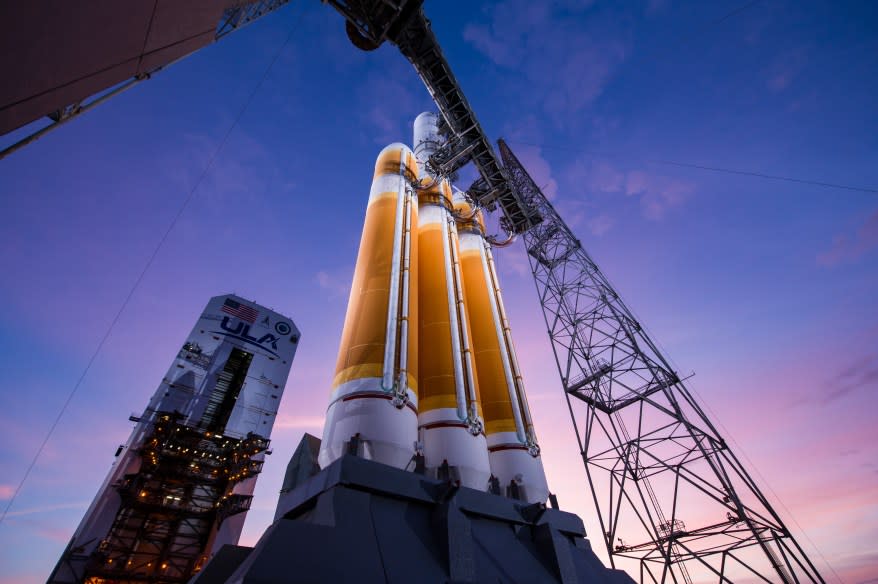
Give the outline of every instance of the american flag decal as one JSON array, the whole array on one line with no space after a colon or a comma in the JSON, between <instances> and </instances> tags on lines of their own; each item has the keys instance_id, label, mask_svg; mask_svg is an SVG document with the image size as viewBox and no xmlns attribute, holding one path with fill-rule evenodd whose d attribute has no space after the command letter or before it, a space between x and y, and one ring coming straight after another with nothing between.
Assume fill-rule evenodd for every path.
<instances>
[{"instance_id":1,"label":"american flag decal","mask_svg":"<svg viewBox=\"0 0 878 584\"><path fill-rule=\"evenodd\" d=\"M225 313L238 318L249 323L254 323L259 314L260 311L231 299L226 299L221 309Z\"/></svg>"}]
</instances>

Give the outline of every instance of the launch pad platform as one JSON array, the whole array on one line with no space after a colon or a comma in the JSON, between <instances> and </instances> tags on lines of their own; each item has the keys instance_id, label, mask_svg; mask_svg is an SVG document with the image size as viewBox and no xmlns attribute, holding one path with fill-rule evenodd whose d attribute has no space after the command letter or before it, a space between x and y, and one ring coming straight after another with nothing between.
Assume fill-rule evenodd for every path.
<instances>
[{"instance_id":1,"label":"launch pad platform","mask_svg":"<svg viewBox=\"0 0 878 584\"><path fill-rule=\"evenodd\" d=\"M224 546L190 583L195 584L349 583L474 583L534 584L545 583L634 584L625 572L606 568L592 550L581 519L573 514L455 485L351 455L346 455L303 481L282 496L278 517L253 548ZM302 474L302 441L287 476Z\"/></svg>"}]
</instances>

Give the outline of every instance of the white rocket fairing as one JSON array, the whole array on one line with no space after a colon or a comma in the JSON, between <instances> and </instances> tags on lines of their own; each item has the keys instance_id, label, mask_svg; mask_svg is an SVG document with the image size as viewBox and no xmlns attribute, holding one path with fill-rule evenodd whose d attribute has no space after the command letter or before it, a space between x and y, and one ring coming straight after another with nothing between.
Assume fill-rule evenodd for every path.
<instances>
[{"instance_id":1,"label":"white rocket fairing","mask_svg":"<svg viewBox=\"0 0 878 584\"><path fill-rule=\"evenodd\" d=\"M414 153L402 144L391 144L379 154L371 189L319 457L321 467L340 457L354 437L365 457L404 469L415 455L422 453L427 471L435 476L446 464L464 486L486 491L492 474L507 491L511 485L529 501L546 501L548 491L490 250L482 220L463 199L454 204L450 182L432 174L426 163L442 142L437 130L438 115L424 112L414 122Z\"/></svg>"}]
</instances>

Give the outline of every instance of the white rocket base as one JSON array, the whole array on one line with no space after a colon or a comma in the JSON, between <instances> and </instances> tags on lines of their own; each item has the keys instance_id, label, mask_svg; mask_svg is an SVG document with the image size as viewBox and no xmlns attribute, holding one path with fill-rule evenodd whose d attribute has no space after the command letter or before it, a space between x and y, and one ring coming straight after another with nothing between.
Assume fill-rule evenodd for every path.
<instances>
[{"instance_id":1,"label":"white rocket base","mask_svg":"<svg viewBox=\"0 0 878 584\"><path fill-rule=\"evenodd\" d=\"M489 478L491 473L486 442L484 434L474 435L463 425L445 426L439 424L463 424L458 417L456 409L443 408L423 413L419 416L421 438L423 443L426 469L434 475L436 471L446 459L450 466L457 467L462 485L471 488L483 491L487 490Z\"/></svg>"},{"instance_id":2,"label":"white rocket base","mask_svg":"<svg viewBox=\"0 0 878 584\"><path fill-rule=\"evenodd\" d=\"M363 444L362 457L398 468L405 468L411 461L414 454L417 431L416 397L411 390L407 391L410 403L400 409L393 405L389 394L380 389L380 378L364 378L342 384L333 393L333 400L327 411L318 462L323 469L344 454L347 442L358 433Z\"/></svg>"},{"instance_id":3,"label":"white rocket base","mask_svg":"<svg viewBox=\"0 0 878 584\"><path fill-rule=\"evenodd\" d=\"M525 498L529 503L545 502L549 495L549 491L541 458L532 456L525 448L514 432L500 432L487 436L487 445L489 449L496 449L489 452L490 467L493 474L499 481L501 490L505 489L514 478L523 488Z\"/></svg>"}]
</instances>

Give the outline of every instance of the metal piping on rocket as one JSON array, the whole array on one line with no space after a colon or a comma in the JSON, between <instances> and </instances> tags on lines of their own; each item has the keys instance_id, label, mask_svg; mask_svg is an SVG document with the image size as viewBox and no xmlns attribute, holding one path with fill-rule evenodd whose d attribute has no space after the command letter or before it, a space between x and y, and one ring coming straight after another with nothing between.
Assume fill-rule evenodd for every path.
<instances>
[{"instance_id":1,"label":"metal piping on rocket","mask_svg":"<svg viewBox=\"0 0 878 584\"><path fill-rule=\"evenodd\" d=\"M395 379L396 345L399 317L401 310L400 303L402 258L401 258L404 233L402 228L404 211L406 207L406 194L405 182L399 180L396 205L396 211L393 234L394 233L389 293L388 315L385 338L385 349L382 376L382 389L388 392L392 392ZM400 175L404 173L403 168L405 164L404 156L400 156Z\"/></svg>"},{"instance_id":2,"label":"metal piping on rocket","mask_svg":"<svg viewBox=\"0 0 878 584\"><path fill-rule=\"evenodd\" d=\"M504 485L514 484L530 502L544 501L549 496L547 487L519 366L512 339L489 241L485 234L485 225L482 215L476 214L475 220L460 222L461 252L466 263L464 271L467 306L473 326L473 345L479 359L477 367L492 474ZM463 193L458 193L453 206L462 215L466 213L470 204Z\"/></svg>"},{"instance_id":3,"label":"metal piping on rocket","mask_svg":"<svg viewBox=\"0 0 878 584\"><path fill-rule=\"evenodd\" d=\"M410 297L411 251L412 230L411 221L412 209L417 203L413 200L416 195L412 192L407 190L405 201L403 236L406 242L403 258L401 286L402 286L402 300L400 308L399 333L400 339L398 367L399 371L397 384L393 389L393 405L398 408L404 407L408 402L408 395L406 391L408 368L409 309Z\"/></svg>"},{"instance_id":4,"label":"metal piping on rocket","mask_svg":"<svg viewBox=\"0 0 878 584\"><path fill-rule=\"evenodd\" d=\"M499 240L494 236L485 236L485 240L491 247L502 248L509 246L516 241L517 235L513 233L509 233L505 240Z\"/></svg>"},{"instance_id":5,"label":"metal piping on rocket","mask_svg":"<svg viewBox=\"0 0 878 584\"><path fill-rule=\"evenodd\" d=\"M457 301L455 297L455 289L451 263L445 262L444 266L445 272L446 294L452 333L451 340L453 355L462 355L460 333L460 325L458 318ZM457 399L458 418L462 421L467 421L467 391L462 362L456 359L452 359ZM450 247L449 242L450 238L448 221L444 217L440 220L441 226L443 255L447 258L450 254Z\"/></svg>"},{"instance_id":6,"label":"metal piping on rocket","mask_svg":"<svg viewBox=\"0 0 878 584\"><path fill-rule=\"evenodd\" d=\"M454 282L456 299L455 308L457 315L461 345L461 362L466 374L466 385L468 402L467 413L464 419L468 426L470 433L477 435L483 432L483 424L480 419L478 397L476 393L476 383L473 371L474 367L469 335L464 296L456 233L452 219L447 222L449 234L449 244L451 255L451 265Z\"/></svg>"},{"instance_id":7,"label":"metal piping on rocket","mask_svg":"<svg viewBox=\"0 0 878 584\"><path fill-rule=\"evenodd\" d=\"M499 318L498 328L502 328L502 337L505 343L506 353L510 366L516 394L513 402L523 423L523 439L526 443L531 456L537 456L540 451L536 440L534 428L528 404L525 397L523 379L511 336L511 328L508 321L496 271L496 266L489 247L481 249L485 260L487 273L494 292L491 300L495 300Z\"/></svg>"},{"instance_id":8,"label":"metal piping on rocket","mask_svg":"<svg viewBox=\"0 0 878 584\"><path fill-rule=\"evenodd\" d=\"M515 377L515 373L512 366L507 344L506 351L501 351L500 356L503 364L504 374L511 403L517 436L521 442L526 442L528 438L518 395L520 386ZM505 338L508 328L505 323L505 319L501 315L498 296L499 288L492 269L493 261L486 252L486 247L484 243L479 248L480 257L482 261L485 280L490 286L493 293L488 295L496 332L498 339Z\"/></svg>"},{"instance_id":9,"label":"metal piping on rocket","mask_svg":"<svg viewBox=\"0 0 878 584\"><path fill-rule=\"evenodd\" d=\"M411 227L417 220L417 208L413 205L414 193L406 184L417 172L412 150L401 144L393 144L383 149L377 158L339 352L339 356L318 459L323 467L341 456L355 435L365 457L403 469L412 458L417 437L417 328L409 327L409 320L417 317L417 296L409 292L416 284L412 273L417 264L417 250Z\"/></svg>"},{"instance_id":10,"label":"metal piping on rocket","mask_svg":"<svg viewBox=\"0 0 878 584\"><path fill-rule=\"evenodd\" d=\"M493 260L490 246L508 244L486 237L484 219L475 204L457 205L448 180L432 175L426 163L440 143L435 114L423 114L415 120L415 152L400 143L386 147L378 157L370 195L318 462L324 467L355 445L362 456L404 469L416 454L422 454L427 472L436 473L448 466L461 485L485 491L493 474L515 496L522 494L531 502L546 501L548 491Z\"/></svg>"}]
</instances>

